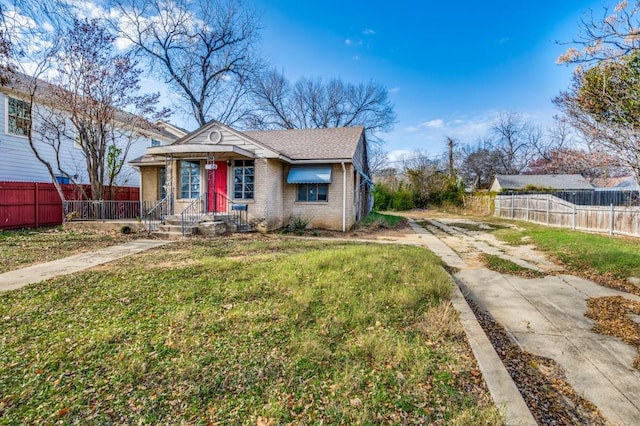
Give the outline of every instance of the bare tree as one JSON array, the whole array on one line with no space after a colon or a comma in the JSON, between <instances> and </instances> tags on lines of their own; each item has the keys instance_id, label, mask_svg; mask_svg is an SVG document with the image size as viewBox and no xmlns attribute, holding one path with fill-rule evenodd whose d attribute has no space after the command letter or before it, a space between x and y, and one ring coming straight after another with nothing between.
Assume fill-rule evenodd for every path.
<instances>
[{"instance_id":1,"label":"bare tree","mask_svg":"<svg viewBox=\"0 0 640 426\"><path fill-rule=\"evenodd\" d=\"M92 199L102 199L104 186L114 184L121 171L131 144L140 138L140 130L151 125L144 117L162 118L167 111L155 112L155 105L159 95L137 95L140 71L136 67L137 63L128 56L114 53L114 37L96 21L83 21L75 20L71 29L61 40L61 48L52 59L56 65L57 77L52 84L45 84L35 79L31 79L32 96L31 111L38 124L30 130L30 144L36 156L47 168L55 181L55 170L75 183L78 172L77 162L67 160L64 150L74 142L81 154L84 165L83 171L90 182ZM48 159L47 151L56 159L53 163ZM34 142L34 134L37 134L39 143Z\"/></svg>"},{"instance_id":2,"label":"bare tree","mask_svg":"<svg viewBox=\"0 0 640 426\"><path fill-rule=\"evenodd\" d=\"M14 56L15 54L14 47L11 41L7 27L7 23L5 17L5 11L6 7L0 3L0 85L6 85L14 71Z\"/></svg>"},{"instance_id":3,"label":"bare tree","mask_svg":"<svg viewBox=\"0 0 640 426\"><path fill-rule=\"evenodd\" d=\"M586 70L579 70L575 73L571 87L553 100L574 126L596 151L616 156L620 163L632 171L636 179L640 179L640 113L637 106L640 101L640 54L636 52L612 61L602 62Z\"/></svg>"},{"instance_id":4,"label":"bare tree","mask_svg":"<svg viewBox=\"0 0 640 426\"><path fill-rule=\"evenodd\" d=\"M473 191L481 189L488 189L495 174L504 174L505 170L502 168L504 163L501 152L491 147L490 141L481 141L475 146L468 145L463 148L461 153L462 159L461 165L459 166L458 173L467 186L471 186Z\"/></svg>"},{"instance_id":5,"label":"bare tree","mask_svg":"<svg viewBox=\"0 0 640 426\"><path fill-rule=\"evenodd\" d=\"M601 14L595 15L593 10L588 10L583 18L579 23L579 33L569 44L573 45L557 59L558 63L570 63L581 64L598 63L602 61L607 61L626 56L640 48L640 2L636 1L629 2L625 0L618 3L612 10L608 7L604 7Z\"/></svg>"},{"instance_id":6,"label":"bare tree","mask_svg":"<svg viewBox=\"0 0 640 426\"><path fill-rule=\"evenodd\" d=\"M532 162L528 168L528 173L535 174L579 174L591 180L602 177L613 177L624 175L624 167L621 166L617 158L602 151L591 151L584 149L579 149L563 147L550 150L545 157L540 157Z\"/></svg>"},{"instance_id":7,"label":"bare tree","mask_svg":"<svg viewBox=\"0 0 640 426\"><path fill-rule=\"evenodd\" d=\"M120 37L133 45L135 52L145 58L149 66L181 99L181 107L193 117L200 126L213 119L232 126L246 115L248 108L245 103L250 84L262 66L256 47L258 39L259 24L257 16L238 0L114 0L118 18L112 19L112 25L118 29Z\"/></svg>"},{"instance_id":8,"label":"bare tree","mask_svg":"<svg viewBox=\"0 0 640 426\"><path fill-rule=\"evenodd\" d=\"M542 134L540 130L531 126L521 115L513 112L501 113L491 128L492 135L494 139L493 148L499 151L501 154L499 158L502 162L502 168L506 174L520 174L534 157L536 151L535 146Z\"/></svg>"},{"instance_id":9,"label":"bare tree","mask_svg":"<svg viewBox=\"0 0 640 426\"><path fill-rule=\"evenodd\" d=\"M325 83L322 79L302 79L292 86L281 72L271 70L263 75L261 79L254 84L253 95L254 110L246 122L248 127L262 129L325 128L361 125L366 129L369 142L381 142L379 134L392 130L396 117L393 106L389 100L387 90L382 84L374 82L355 84L347 83L337 78Z\"/></svg>"},{"instance_id":10,"label":"bare tree","mask_svg":"<svg viewBox=\"0 0 640 426\"><path fill-rule=\"evenodd\" d=\"M369 166L369 172L371 176L375 176L381 171L386 168L389 160L388 153L384 149L383 144L369 144L367 154Z\"/></svg>"}]
</instances>

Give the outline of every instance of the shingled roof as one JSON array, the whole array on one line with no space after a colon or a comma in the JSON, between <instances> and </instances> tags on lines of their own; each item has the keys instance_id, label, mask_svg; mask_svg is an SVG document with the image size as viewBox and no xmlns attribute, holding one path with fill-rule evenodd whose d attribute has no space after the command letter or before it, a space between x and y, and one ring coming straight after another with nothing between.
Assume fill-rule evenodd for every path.
<instances>
[{"instance_id":1,"label":"shingled roof","mask_svg":"<svg viewBox=\"0 0 640 426\"><path fill-rule=\"evenodd\" d=\"M543 188L558 190L593 190L594 188L587 179L578 174L558 174L554 175L496 175L492 190L496 182L499 184L501 190L522 190L529 186Z\"/></svg>"},{"instance_id":2,"label":"shingled roof","mask_svg":"<svg viewBox=\"0 0 640 426\"><path fill-rule=\"evenodd\" d=\"M356 127L328 128L254 131L245 131L241 133L294 160L350 159L354 157L357 147L364 130L360 125Z\"/></svg>"}]
</instances>

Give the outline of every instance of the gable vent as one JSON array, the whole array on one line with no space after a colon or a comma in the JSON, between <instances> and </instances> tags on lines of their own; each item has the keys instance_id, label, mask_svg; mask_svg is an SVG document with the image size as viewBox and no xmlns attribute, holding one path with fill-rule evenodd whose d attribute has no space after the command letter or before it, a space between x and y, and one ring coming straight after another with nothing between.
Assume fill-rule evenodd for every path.
<instances>
[{"instance_id":1,"label":"gable vent","mask_svg":"<svg viewBox=\"0 0 640 426\"><path fill-rule=\"evenodd\" d=\"M219 143L222 139L222 134L220 130L218 129L213 129L208 135L208 142L211 143L215 144Z\"/></svg>"}]
</instances>

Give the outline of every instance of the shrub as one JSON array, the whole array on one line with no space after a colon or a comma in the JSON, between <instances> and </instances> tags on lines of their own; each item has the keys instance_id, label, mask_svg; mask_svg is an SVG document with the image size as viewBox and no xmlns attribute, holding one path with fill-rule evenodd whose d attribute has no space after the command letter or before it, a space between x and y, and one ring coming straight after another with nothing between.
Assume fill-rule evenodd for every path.
<instances>
[{"instance_id":1,"label":"shrub","mask_svg":"<svg viewBox=\"0 0 640 426\"><path fill-rule=\"evenodd\" d=\"M292 232L298 235L302 235L306 229L309 223L309 221L299 216L297 217L289 217L289 223L287 229L290 232Z\"/></svg>"},{"instance_id":2,"label":"shrub","mask_svg":"<svg viewBox=\"0 0 640 426\"><path fill-rule=\"evenodd\" d=\"M394 210L400 211L413 209L415 207L414 198L414 194L409 190L403 188L399 188L399 190L394 193L391 202L391 208Z\"/></svg>"}]
</instances>

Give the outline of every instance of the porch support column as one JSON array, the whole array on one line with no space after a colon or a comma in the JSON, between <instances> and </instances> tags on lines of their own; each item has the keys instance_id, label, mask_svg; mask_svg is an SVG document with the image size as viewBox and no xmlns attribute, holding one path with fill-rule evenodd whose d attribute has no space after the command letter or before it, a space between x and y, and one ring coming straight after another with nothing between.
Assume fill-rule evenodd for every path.
<instances>
[{"instance_id":1,"label":"porch support column","mask_svg":"<svg viewBox=\"0 0 640 426\"><path fill-rule=\"evenodd\" d=\"M342 220L342 232L346 232L346 220L347 198L347 180L345 163L341 162L343 177L343 191Z\"/></svg>"}]
</instances>

